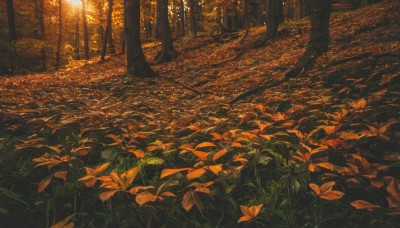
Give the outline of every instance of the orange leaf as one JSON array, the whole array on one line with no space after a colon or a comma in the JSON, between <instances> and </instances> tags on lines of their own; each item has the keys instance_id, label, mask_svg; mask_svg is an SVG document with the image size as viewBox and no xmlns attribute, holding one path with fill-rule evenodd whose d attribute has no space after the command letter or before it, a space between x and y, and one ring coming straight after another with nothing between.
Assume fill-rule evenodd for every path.
<instances>
[{"instance_id":1,"label":"orange leaf","mask_svg":"<svg viewBox=\"0 0 400 228\"><path fill-rule=\"evenodd\" d=\"M241 217L240 217L238 221L236 222L238 223L248 221L252 219L250 216L245 215Z\"/></svg>"},{"instance_id":2,"label":"orange leaf","mask_svg":"<svg viewBox=\"0 0 400 228\"><path fill-rule=\"evenodd\" d=\"M257 206L252 206L248 207L241 205L240 204L240 208L244 216L243 216L239 219L237 223L243 222L246 221L253 219L255 219L258 215L263 205L264 204L261 204Z\"/></svg>"},{"instance_id":3,"label":"orange leaf","mask_svg":"<svg viewBox=\"0 0 400 228\"><path fill-rule=\"evenodd\" d=\"M218 173L222 171L222 164L217 164L219 165L208 166L208 169L214 173L214 174L218 175Z\"/></svg>"},{"instance_id":4,"label":"orange leaf","mask_svg":"<svg viewBox=\"0 0 400 228\"><path fill-rule=\"evenodd\" d=\"M214 154L213 159L214 162L219 159L219 158L223 156L227 153L227 149L223 149L219 151Z\"/></svg>"},{"instance_id":5,"label":"orange leaf","mask_svg":"<svg viewBox=\"0 0 400 228\"><path fill-rule=\"evenodd\" d=\"M366 105L366 101L363 97L363 99L361 99L351 104L352 107L356 109L363 109Z\"/></svg>"},{"instance_id":6,"label":"orange leaf","mask_svg":"<svg viewBox=\"0 0 400 228\"><path fill-rule=\"evenodd\" d=\"M207 194L211 194L211 190L209 188L205 187L199 187L194 190L194 191L203 193Z\"/></svg>"},{"instance_id":7,"label":"orange leaf","mask_svg":"<svg viewBox=\"0 0 400 228\"><path fill-rule=\"evenodd\" d=\"M195 149L207 147L216 147L216 145L210 142L204 142L202 143L201 143L198 145L197 146Z\"/></svg>"},{"instance_id":8,"label":"orange leaf","mask_svg":"<svg viewBox=\"0 0 400 228\"><path fill-rule=\"evenodd\" d=\"M358 200L354 201L350 204L358 210L365 210L372 211L373 208L379 208L380 206L373 204L370 203L366 201L362 200Z\"/></svg>"},{"instance_id":9,"label":"orange leaf","mask_svg":"<svg viewBox=\"0 0 400 228\"><path fill-rule=\"evenodd\" d=\"M183 197L182 203L181 203L183 208L188 212L194 205L198 205L200 202L200 200L197 194L191 191L188 191Z\"/></svg>"},{"instance_id":10,"label":"orange leaf","mask_svg":"<svg viewBox=\"0 0 400 228\"><path fill-rule=\"evenodd\" d=\"M128 152L133 153L137 158L141 158L145 157L145 153L141 150L130 149L129 151L128 149Z\"/></svg>"},{"instance_id":11,"label":"orange leaf","mask_svg":"<svg viewBox=\"0 0 400 228\"><path fill-rule=\"evenodd\" d=\"M54 151L59 154L62 152L58 147L54 146L48 146L46 147Z\"/></svg>"},{"instance_id":12,"label":"orange leaf","mask_svg":"<svg viewBox=\"0 0 400 228\"><path fill-rule=\"evenodd\" d=\"M329 182L322 184L319 188L319 186L313 183L310 183L309 186L315 193L319 198L322 198L328 200L335 200L339 199L343 197L344 193L340 191L332 190L332 189L335 184L335 182L331 181L333 182Z\"/></svg>"},{"instance_id":13,"label":"orange leaf","mask_svg":"<svg viewBox=\"0 0 400 228\"><path fill-rule=\"evenodd\" d=\"M206 171L204 168L199 168L201 169L198 169L188 173L186 177L189 181L190 180L201 177Z\"/></svg>"},{"instance_id":14,"label":"orange leaf","mask_svg":"<svg viewBox=\"0 0 400 228\"><path fill-rule=\"evenodd\" d=\"M145 204L149 202L153 202L157 200L158 197L155 195L148 192L143 192L139 193L136 197L135 200L139 205L141 205Z\"/></svg>"},{"instance_id":15,"label":"orange leaf","mask_svg":"<svg viewBox=\"0 0 400 228\"><path fill-rule=\"evenodd\" d=\"M50 183L53 177L53 174L50 175L45 178L39 183L38 190L39 193L43 192L48 186Z\"/></svg>"},{"instance_id":16,"label":"orange leaf","mask_svg":"<svg viewBox=\"0 0 400 228\"><path fill-rule=\"evenodd\" d=\"M389 194L398 201L400 202L400 185L399 181L395 178L392 178L392 179L389 184L388 184L386 189Z\"/></svg>"},{"instance_id":17,"label":"orange leaf","mask_svg":"<svg viewBox=\"0 0 400 228\"><path fill-rule=\"evenodd\" d=\"M202 161L206 161L208 156L208 153L201 151L192 151L192 153Z\"/></svg>"},{"instance_id":18,"label":"orange leaf","mask_svg":"<svg viewBox=\"0 0 400 228\"><path fill-rule=\"evenodd\" d=\"M332 126L325 126L324 129L326 133L326 134L330 135L334 134L341 128L342 124L338 124L340 125Z\"/></svg>"},{"instance_id":19,"label":"orange leaf","mask_svg":"<svg viewBox=\"0 0 400 228\"><path fill-rule=\"evenodd\" d=\"M67 180L67 171L59 171L55 173L54 172L54 177L62 179L65 181Z\"/></svg>"},{"instance_id":20,"label":"orange leaf","mask_svg":"<svg viewBox=\"0 0 400 228\"><path fill-rule=\"evenodd\" d=\"M175 174L179 172L186 171L190 171L194 169L191 168L180 168L176 169L164 169L161 173L160 179L161 179L168 176Z\"/></svg>"},{"instance_id":21,"label":"orange leaf","mask_svg":"<svg viewBox=\"0 0 400 228\"><path fill-rule=\"evenodd\" d=\"M134 195L139 194L137 193L141 190L153 189L155 187L153 186L136 186L138 187L133 187L129 190L129 194L130 193Z\"/></svg>"},{"instance_id":22,"label":"orange leaf","mask_svg":"<svg viewBox=\"0 0 400 228\"><path fill-rule=\"evenodd\" d=\"M115 193L119 191L120 190L109 190L111 191L106 191L101 193L99 196L99 197L103 203L104 202L108 200L108 199L112 197Z\"/></svg>"}]
</instances>

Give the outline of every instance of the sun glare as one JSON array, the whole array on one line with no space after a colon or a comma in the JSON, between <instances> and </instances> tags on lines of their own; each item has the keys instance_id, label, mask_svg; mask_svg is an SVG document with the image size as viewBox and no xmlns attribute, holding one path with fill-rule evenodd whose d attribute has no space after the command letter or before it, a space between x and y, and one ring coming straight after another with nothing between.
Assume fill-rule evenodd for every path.
<instances>
[{"instance_id":1,"label":"sun glare","mask_svg":"<svg viewBox=\"0 0 400 228\"><path fill-rule=\"evenodd\" d=\"M76 6L80 6L81 5L81 1L79 0L68 0L70 3Z\"/></svg>"}]
</instances>

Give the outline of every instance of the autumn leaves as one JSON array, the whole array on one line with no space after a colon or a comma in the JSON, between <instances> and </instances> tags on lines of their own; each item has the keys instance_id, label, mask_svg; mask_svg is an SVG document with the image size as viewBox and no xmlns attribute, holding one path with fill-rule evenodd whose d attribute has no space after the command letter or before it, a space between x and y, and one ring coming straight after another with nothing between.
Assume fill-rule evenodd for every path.
<instances>
[{"instance_id":1,"label":"autumn leaves","mask_svg":"<svg viewBox=\"0 0 400 228\"><path fill-rule=\"evenodd\" d=\"M50 186L66 182L80 183L94 189L101 201L111 203L122 199L135 208L173 208L185 214L198 214L205 217L206 207L217 207L217 198L226 197L226 202L234 202L231 209L235 217L235 222L272 221L274 214L273 198L283 202L295 201L294 196L312 201L314 205L333 203L339 200L341 205L359 210L363 212L382 211L389 215L399 214L399 184L397 179L388 173L389 166L374 161L360 147L371 140L382 141L390 140L392 126L398 125L397 121L390 119L381 123L368 123L364 125L354 125L352 121L360 120L369 110L369 106L365 98L339 106L334 111L326 112L314 111L309 115L304 115L305 105L295 104L285 112L277 112L261 104L253 105L238 115L239 126L235 128L226 128L217 125L224 120L213 117L216 126L189 125L184 130L189 137L180 135L175 128L163 129L164 135L157 134L162 130L153 131L141 128L139 124L125 124L115 131L101 130L90 134L87 129L81 129L76 142L63 145L49 146L40 138L34 138L20 142L16 149L23 150L29 148L44 151L43 155L32 160L39 167L47 167L51 173L39 183L39 192L50 191ZM352 194L352 190L365 187L384 194L384 201L373 201L375 199ZM85 161L87 157L95 153L93 144L94 140L102 145L101 160L95 165L88 165ZM249 194L245 189L244 185L253 185L257 192ZM281 185L276 193L268 189L272 183ZM320 103L313 101L312 109L321 110ZM293 176L282 177L282 170L290 171ZM146 172L151 169L153 180L149 181ZM121 167L118 158L125 159L126 163ZM274 183L268 178L281 178Z\"/></svg>"}]
</instances>

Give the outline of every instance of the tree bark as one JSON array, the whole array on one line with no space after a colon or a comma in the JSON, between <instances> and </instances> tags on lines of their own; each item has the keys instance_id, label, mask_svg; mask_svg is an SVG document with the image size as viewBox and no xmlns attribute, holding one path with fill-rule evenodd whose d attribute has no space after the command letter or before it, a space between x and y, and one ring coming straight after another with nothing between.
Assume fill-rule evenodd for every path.
<instances>
[{"instance_id":1,"label":"tree bark","mask_svg":"<svg viewBox=\"0 0 400 228\"><path fill-rule=\"evenodd\" d=\"M278 33L279 21L279 6L278 4L279 0L267 0L267 10L266 31L266 39L273 39L277 38Z\"/></svg>"},{"instance_id":2,"label":"tree bark","mask_svg":"<svg viewBox=\"0 0 400 228\"><path fill-rule=\"evenodd\" d=\"M84 48L84 57L87 61L89 58L89 40L88 31L86 15L86 9L85 0L81 0L82 14L82 24L83 30Z\"/></svg>"},{"instance_id":3,"label":"tree bark","mask_svg":"<svg viewBox=\"0 0 400 228\"><path fill-rule=\"evenodd\" d=\"M311 29L311 36L307 48L302 57L300 57L298 62L290 71L286 73L286 78L288 79L292 77L298 76L302 74L312 67L315 62L316 57L317 57L328 51L329 37L329 24L332 2L332 0L323 0L325 1L317 0L312 0Z\"/></svg>"},{"instance_id":4,"label":"tree bark","mask_svg":"<svg viewBox=\"0 0 400 228\"><path fill-rule=\"evenodd\" d=\"M245 29L249 29L249 25L248 10L248 0L242 0L242 27Z\"/></svg>"},{"instance_id":5,"label":"tree bark","mask_svg":"<svg viewBox=\"0 0 400 228\"><path fill-rule=\"evenodd\" d=\"M99 36L98 40L97 53L99 53L101 54L103 44L104 36L104 30L103 23L104 25L103 14L103 1L101 0L97 1L96 0L97 15L99 22L98 20L98 24L97 31Z\"/></svg>"},{"instance_id":6,"label":"tree bark","mask_svg":"<svg viewBox=\"0 0 400 228\"><path fill-rule=\"evenodd\" d=\"M160 14L161 34L160 33L161 37L162 46L160 51L157 55L154 60L155 63L160 63L167 62L171 61L175 52L173 46L170 29L168 15L168 0L158 0L158 4L160 4L160 10L161 10Z\"/></svg>"},{"instance_id":7,"label":"tree bark","mask_svg":"<svg viewBox=\"0 0 400 228\"><path fill-rule=\"evenodd\" d=\"M57 43L56 60L56 69L59 69L60 65L61 46L62 36L62 0L58 0L58 34Z\"/></svg>"},{"instance_id":8,"label":"tree bark","mask_svg":"<svg viewBox=\"0 0 400 228\"><path fill-rule=\"evenodd\" d=\"M7 0L6 3L7 8L8 24L9 31L10 47L10 54L9 58L10 64L11 73L13 73L15 69L14 62L15 40L16 41L17 39L15 23L15 16L14 9L13 0Z\"/></svg>"},{"instance_id":9,"label":"tree bark","mask_svg":"<svg viewBox=\"0 0 400 228\"><path fill-rule=\"evenodd\" d=\"M34 0L34 3L36 11L35 15L36 19L38 22L38 39L42 40L43 42L43 46L41 51L42 53L42 62L44 71L46 68L47 70L46 61L46 49L45 38L44 19L44 0Z\"/></svg>"},{"instance_id":10,"label":"tree bark","mask_svg":"<svg viewBox=\"0 0 400 228\"><path fill-rule=\"evenodd\" d=\"M129 75L136 75L140 77L154 77L158 75L152 70L147 61L144 55L143 50L141 45L140 34L140 0L126 0L126 4L125 11L127 19L127 23L125 28L127 40L127 70Z\"/></svg>"},{"instance_id":11,"label":"tree bark","mask_svg":"<svg viewBox=\"0 0 400 228\"><path fill-rule=\"evenodd\" d=\"M7 8L8 24L10 40L12 41L16 41L17 39L16 29L15 24L15 16L14 9L13 0L7 0L6 2Z\"/></svg>"},{"instance_id":12,"label":"tree bark","mask_svg":"<svg viewBox=\"0 0 400 228\"><path fill-rule=\"evenodd\" d=\"M185 17L184 4L183 0L180 0L179 5L179 12L178 19L179 35L181 36L185 36Z\"/></svg>"},{"instance_id":13,"label":"tree bark","mask_svg":"<svg viewBox=\"0 0 400 228\"><path fill-rule=\"evenodd\" d=\"M110 33L111 33L112 14L113 8L113 0L108 0L108 6L107 17L107 21L106 28L102 43L101 60L104 61L107 50L107 45L110 43L109 40L111 37Z\"/></svg>"},{"instance_id":14,"label":"tree bark","mask_svg":"<svg viewBox=\"0 0 400 228\"><path fill-rule=\"evenodd\" d=\"M79 9L76 5L75 10L75 41L74 54L74 58L75 60L79 60L80 58L80 38L79 33L80 29L79 28Z\"/></svg>"},{"instance_id":15,"label":"tree bark","mask_svg":"<svg viewBox=\"0 0 400 228\"><path fill-rule=\"evenodd\" d=\"M193 37L197 38L197 30L196 13L196 7L195 0L189 0L190 8L190 15L191 29Z\"/></svg>"}]
</instances>

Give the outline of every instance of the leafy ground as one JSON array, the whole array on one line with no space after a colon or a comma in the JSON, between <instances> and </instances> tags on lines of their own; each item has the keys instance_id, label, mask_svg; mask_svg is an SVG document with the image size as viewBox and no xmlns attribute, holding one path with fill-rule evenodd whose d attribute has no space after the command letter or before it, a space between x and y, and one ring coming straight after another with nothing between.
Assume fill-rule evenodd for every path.
<instances>
[{"instance_id":1,"label":"leafy ground","mask_svg":"<svg viewBox=\"0 0 400 228\"><path fill-rule=\"evenodd\" d=\"M116 55L105 62L76 62L68 69L53 73L9 77L0 79L0 157L0 217L5 225L21 227L44 227L59 222L66 224L72 222L78 227L218 227L244 226L249 227L328 227L334 225L345 227L397 227L400 223L400 185L399 181L400 137L400 72L400 5L396 0L386 2L353 12L334 14L331 23L331 43L329 52L306 74L231 105L227 103L236 96L261 84L280 80L306 49L310 25L306 20L283 25L280 39L258 49L250 48L263 34L264 28L253 28L247 37L223 43L214 42L211 38L186 39L175 42L179 57L171 63L152 66L160 74L201 91L198 95L164 79L145 79L125 76L125 58ZM145 50L149 58L154 57L160 46L148 43ZM244 53L236 59L239 52Z\"/></svg>"}]
</instances>

